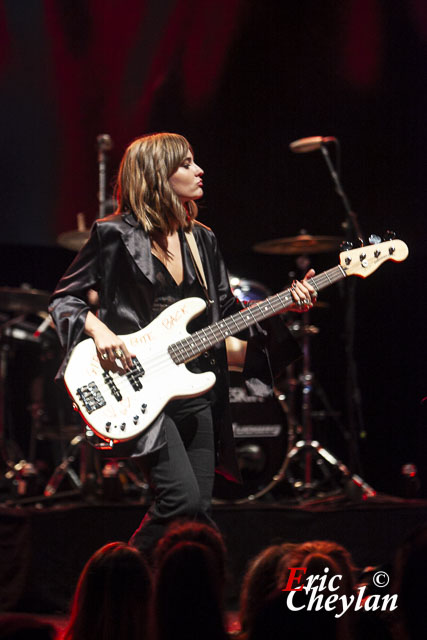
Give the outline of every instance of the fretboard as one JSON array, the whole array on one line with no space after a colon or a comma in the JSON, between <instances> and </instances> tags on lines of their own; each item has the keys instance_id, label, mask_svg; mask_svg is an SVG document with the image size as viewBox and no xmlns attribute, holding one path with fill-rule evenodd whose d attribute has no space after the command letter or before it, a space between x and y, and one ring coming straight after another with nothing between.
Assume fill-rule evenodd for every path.
<instances>
[{"instance_id":1,"label":"fretboard","mask_svg":"<svg viewBox=\"0 0 427 640\"><path fill-rule=\"evenodd\" d=\"M185 338L170 345L168 351L173 360L177 364L189 362L216 344L221 342L230 336L235 335L254 324L279 313L292 306L294 299L289 288L261 301L250 305L238 312L197 331ZM308 280L315 290L319 291L340 280L347 275L341 266L336 266Z\"/></svg>"}]
</instances>

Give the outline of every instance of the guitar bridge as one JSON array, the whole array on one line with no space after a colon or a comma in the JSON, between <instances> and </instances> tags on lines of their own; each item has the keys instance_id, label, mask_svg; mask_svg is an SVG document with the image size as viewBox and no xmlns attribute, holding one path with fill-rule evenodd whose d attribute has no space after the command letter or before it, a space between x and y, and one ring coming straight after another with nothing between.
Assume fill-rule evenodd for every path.
<instances>
[{"instance_id":1,"label":"guitar bridge","mask_svg":"<svg viewBox=\"0 0 427 640\"><path fill-rule=\"evenodd\" d=\"M97 386L94 382L90 382L88 385L77 389L77 394L81 400L86 409L89 414L98 409L106 405L106 402L99 390Z\"/></svg>"},{"instance_id":2,"label":"guitar bridge","mask_svg":"<svg viewBox=\"0 0 427 640\"><path fill-rule=\"evenodd\" d=\"M137 391L141 390L143 386L140 379L145 373L145 372L139 361L136 357L133 357L132 360L134 366L131 371L129 371L126 375L134 391Z\"/></svg>"}]
</instances>

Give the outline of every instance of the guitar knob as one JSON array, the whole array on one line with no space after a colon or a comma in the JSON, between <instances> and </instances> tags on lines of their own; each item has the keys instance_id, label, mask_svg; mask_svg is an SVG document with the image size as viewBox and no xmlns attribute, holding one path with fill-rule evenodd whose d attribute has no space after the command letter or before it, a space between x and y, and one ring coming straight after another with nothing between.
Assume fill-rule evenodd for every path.
<instances>
[{"instance_id":1,"label":"guitar knob","mask_svg":"<svg viewBox=\"0 0 427 640\"><path fill-rule=\"evenodd\" d=\"M137 424L139 420L139 416L137 415L133 417L133 421L135 425Z\"/></svg>"},{"instance_id":2,"label":"guitar knob","mask_svg":"<svg viewBox=\"0 0 427 640\"><path fill-rule=\"evenodd\" d=\"M120 426L121 431L125 431L126 427L126 423L122 423Z\"/></svg>"},{"instance_id":3,"label":"guitar knob","mask_svg":"<svg viewBox=\"0 0 427 640\"><path fill-rule=\"evenodd\" d=\"M144 402L141 406L141 412L144 414L146 412L147 404L145 403Z\"/></svg>"}]
</instances>

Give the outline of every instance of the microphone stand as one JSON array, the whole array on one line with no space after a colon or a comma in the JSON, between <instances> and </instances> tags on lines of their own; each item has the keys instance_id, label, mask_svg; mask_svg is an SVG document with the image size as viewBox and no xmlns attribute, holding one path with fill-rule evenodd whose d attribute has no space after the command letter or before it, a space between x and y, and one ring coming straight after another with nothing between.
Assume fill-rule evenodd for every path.
<instances>
[{"instance_id":1,"label":"microphone stand","mask_svg":"<svg viewBox=\"0 0 427 640\"><path fill-rule=\"evenodd\" d=\"M106 214L106 206L107 202L106 195L106 180L107 158L107 151L111 150L113 143L109 134L101 134L97 136L98 156L99 187L98 195L99 205L99 218L104 218Z\"/></svg>"},{"instance_id":2,"label":"microphone stand","mask_svg":"<svg viewBox=\"0 0 427 640\"><path fill-rule=\"evenodd\" d=\"M363 418L360 388L358 382L357 367L354 357L355 313L355 278L350 278L350 282L347 282L347 303L345 321L345 346L347 366L346 393L347 410L350 435L350 467L359 474L361 465L357 440L358 436L362 438L366 435ZM321 143L320 148L334 183L336 192L342 200L346 214L346 219L343 224L346 231L347 242L353 242L356 238L363 247L364 239L357 217L356 213L352 211L349 201L343 189L339 175L332 164L328 150L325 144Z\"/></svg>"}]
</instances>

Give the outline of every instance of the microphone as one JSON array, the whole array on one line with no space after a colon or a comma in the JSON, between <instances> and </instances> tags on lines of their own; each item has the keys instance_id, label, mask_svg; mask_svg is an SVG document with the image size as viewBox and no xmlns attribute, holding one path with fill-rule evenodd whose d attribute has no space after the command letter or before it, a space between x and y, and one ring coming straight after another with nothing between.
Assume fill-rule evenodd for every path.
<instances>
[{"instance_id":1,"label":"microphone","mask_svg":"<svg viewBox=\"0 0 427 640\"><path fill-rule=\"evenodd\" d=\"M291 142L289 146L291 151L295 153L304 153L313 151L318 149L324 144L332 142L337 142L337 139L334 137L311 136L313 137L308 137L299 139L295 141Z\"/></svg>"},{"instance_id":2,"label":"microphone","mask_svg":"<svg viewBox=\"0 0 427 640\"><path fill-rule=\"evenodd\" d=\"M106 151L110 150L113 146L112 137L108 134L101 134L96 137L97 142L97 145L100 150Z\"/></svg>"}]
</instances>

